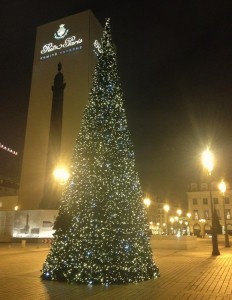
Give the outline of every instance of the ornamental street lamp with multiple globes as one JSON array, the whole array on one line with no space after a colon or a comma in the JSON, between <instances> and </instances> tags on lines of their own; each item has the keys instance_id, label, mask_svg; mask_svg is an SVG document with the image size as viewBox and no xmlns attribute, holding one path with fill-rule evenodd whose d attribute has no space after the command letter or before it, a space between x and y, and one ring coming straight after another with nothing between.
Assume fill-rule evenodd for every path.
<instances>
[{"instance_id":1,"label":"ornamental street lamp with multiple globes","mask_svg":"<svg viewBox=\"0 0 232 300\"><path fill-rule=\"evenodd\" d=\"M214 157L212 152L211 152L208 147L202 154L202 163L204 167L207 171L207 173L209 181L208 181L210 197L210 206L211 210L212 226L212 255L215 256L220 255L219 249L218 248L217 231L217 227L215 217L215 208L213 205L211 188L211 184L210 180L211 174L213 170L214 166Z\"/></svg>"}]
</instances>

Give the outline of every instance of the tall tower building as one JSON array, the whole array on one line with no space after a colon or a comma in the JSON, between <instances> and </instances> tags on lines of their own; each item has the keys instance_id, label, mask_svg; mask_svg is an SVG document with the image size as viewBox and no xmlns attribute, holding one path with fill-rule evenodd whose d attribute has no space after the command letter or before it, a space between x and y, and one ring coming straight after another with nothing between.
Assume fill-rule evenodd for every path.
<instances>
[{"instance_id":1,"label":"tall tower building","mask_svg":"<svg viewBox=\"0 0 232 300\"><path fill-rule=\"evenodd\" d=\"M59 165L68 169L72 155L74 144L80 128L84 108L87 103L92 82L92 77L97 58L100 48L99 44L101 37L103 28L90 10L88 10L38 27L36 37L30 97L28 112L26 132L21 175L19 194L19 207L21 210L46 209L56 209L58 206L57 184L52 177L53 172L55 167Z\"/></svg>"}]
</instances>

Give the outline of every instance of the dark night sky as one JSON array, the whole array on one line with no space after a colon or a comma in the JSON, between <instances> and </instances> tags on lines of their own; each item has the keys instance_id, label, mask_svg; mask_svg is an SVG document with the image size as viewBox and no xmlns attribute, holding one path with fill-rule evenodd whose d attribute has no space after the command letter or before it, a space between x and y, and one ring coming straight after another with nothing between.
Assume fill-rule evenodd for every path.
<instances>
[{"instance_id":1,"label":"dark night sky","mask_svg":"<svg viewBox=\"0 0 232 300\"><path fill-rule=\"evenodd\" d=\"M189 1L162 0L144 1L136 5L134 1L74 1L70 0L62 1L56 0L40 1L23 0L17 1L1 0L0 24L0 58L0 93L1 97L0 142L18 151L20 155L17 159L0 150L0 173L11 175L20 165L23 149L32 70L34 45L37 26L86 10L90 8L103 25L106 17L110 17L113 38L118 50L118 64L125 100L128 122L134 145L137 165L144 192L151 192L173 200L180 199L187 188L187 183L200 178L201 172L199 156L207 143L211 144L216 156L217 162L214 173L216 180L223 175L225 179L232 178L232 87L231 83L232 73L232 23L231 19L232 1L201 0Z\"/></svg>"}]
</instances>

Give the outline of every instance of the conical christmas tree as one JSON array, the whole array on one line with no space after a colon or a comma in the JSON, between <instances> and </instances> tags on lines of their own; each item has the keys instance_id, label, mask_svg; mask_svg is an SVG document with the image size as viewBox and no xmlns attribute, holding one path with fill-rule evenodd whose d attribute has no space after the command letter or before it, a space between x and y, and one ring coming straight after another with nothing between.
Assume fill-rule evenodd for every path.
<instances>
[{"instance_id":1,"label":"conical christmas tree","mask_svg":"<svg viewBox=\"0 0 232 300\"><path fill-rule=\"evenodd\" d=\"M152 258L152 253L146 231L147 226L142 197L142 192L135 166L135 159L129 131L127 125L125 110L123 106L123 97L117 68L116 55L111 36L109 21L107 19L101 43L101 50L95 70L89 102L84 112L80 133L77 139L72 162L71 175L63 194L58 216L55 225L56 230L51 249L42 268L42 278L49 280L64 280L68 282L95 284L99 283L106 284L115 284L147 280L159 276L159 271Z\"/></svg>"}]
</instances>

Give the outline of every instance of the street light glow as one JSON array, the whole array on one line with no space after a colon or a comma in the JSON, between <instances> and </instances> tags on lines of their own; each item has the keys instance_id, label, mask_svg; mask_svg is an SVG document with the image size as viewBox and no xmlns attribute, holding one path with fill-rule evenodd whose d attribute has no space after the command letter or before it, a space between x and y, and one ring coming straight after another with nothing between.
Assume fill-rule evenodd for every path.
<instances>
[{"instance_id":1,"label":"street light glow","mask_svg":"<svg viewBox=\"0 0 232 300\"><path fill-rule=\"evenodd\" d=\"M151 202L152 201L148 198L146 198L144 199L144 203L148 208L150 206Z\"/></svg>"},{"instance_id":2,"label":"street light glow","mask_svg":"<svg viewBox=\"0 0 232 300\"><path fill-rule=\"evenodd\" d=\"M182 210L180 209L179 210L178 208L177 213L179 216L182 214Z\"/></svg>"},{"instance_id":3,"label":"street light glow","mask_svg":"<svg viewBox=\"0 0 232 300\"><path fill-rule=\"evenodd\" d=\"M69 178L69 174L67 170L63 167L58 167L54 170L53 174L55 178L60 184L64 184L68 179Z\"/></svg>"},{"instance_id":4,"label":"street light glow","mask_svg":"<svg viewBox=\"0 0 232 300\"><path fill-rule=\"evenodd\" d=\"M191 213L187 213L186 216L189 218L191 218Z\"/></svg>"},{"instance_id":5,"label":"street light glow","mask_svg":"<svg viewBox=\"0 0 232 300\"><path fill-rule=\"evenodd\" d=\"M170 217L170 222L172 223L176 222L175 221L174 217Z\"/></svg>"},{"instance_id":6,"label":"street light glow","mask_svg":"<svg viewBox=\"0 0 232 300\"><path fill-rule=\"evenodd\" d=\"M214 158L213 153L209 150L208 146L207 148L204 152L203 150L202 157L202 163L205 169L207 169L209 173L210 176L211 174L211 173L214 167Z\"/></svg>"},{"instance_id":7,"label":"street light glow","mask_svg":"<svg viewBox=\"0 0 232 300\"><path fill-rule=\"evenodd\" d=\"M224 181L222 180L224 179L222 179L218 186L219 190L222 192L223 196L226 191L226 185Z\"/></svg>"},{"instance_id":8,"label":"street light glow","mask_svg":"<svg viewBox=\"0 0 232 300\"><path fill-rule=\"evenodd\" d=\"M166 203L163 207L163 209L167 212L169 212L170 208L171 207L167 204Z\"/></svg>"}]
</instances>

